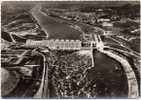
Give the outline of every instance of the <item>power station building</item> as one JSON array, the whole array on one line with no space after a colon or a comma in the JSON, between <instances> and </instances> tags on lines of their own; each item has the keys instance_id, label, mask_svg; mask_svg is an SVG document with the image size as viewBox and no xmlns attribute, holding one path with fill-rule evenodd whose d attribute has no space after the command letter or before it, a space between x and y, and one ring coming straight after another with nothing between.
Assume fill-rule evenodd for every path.
<instances>
[{"instance_id":1,"label":"power station building","mask_svg":"<svg viewBox=\"0 0 141 100\"><path fill-rule=\"evenodd\" d=\"M39 41L31 40L27 40L26 43L27 46L45 46L51 48L49 49L53 49L56 50L54 49L61 50L80 50L82 48L82 44L80 40L66 40L60 39L62 40L57 39L55 40L51 39L53 40L45 40Z\"/></svg>"}]
</instances>

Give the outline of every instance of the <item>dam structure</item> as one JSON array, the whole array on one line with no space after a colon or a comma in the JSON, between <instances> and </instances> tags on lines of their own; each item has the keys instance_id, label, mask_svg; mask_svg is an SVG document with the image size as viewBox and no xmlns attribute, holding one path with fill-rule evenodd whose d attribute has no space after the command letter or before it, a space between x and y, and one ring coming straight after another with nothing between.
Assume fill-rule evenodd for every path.
<instances>
[{"instance_id":1,"label":"dam structure","mask_svg":"<svg viewBox=\"0 0 141 100\"><path fill-rule=\"evenodd\" d=\"M80 50L82 46L81 44L83 43L79 40L66 40L60 39L62 40L56 39L55 40L53 39L50 40L42 40L42 41L28 40L26 42L26 46L44 46L49 48L53 50Z\"/></svg>"},{"instance_id":2,"label":"dam structure","mask_svg":"<svg viewBox=\"0 0 141 100\"><path fill-rule=\"evenodd\" d=\"M33 40L27 40L25 45L28 46L34 46L32 47L40 46L44 46L49 48L53 50L90 50L92 46L93 48L95 45L96 44L90 41L88 42L83 42L79 40L69 40L59 39L61 40L57 39L52 39L50 40L41 40L39 41L35 40L37 41Z\"/></svg>"}]
</instances>

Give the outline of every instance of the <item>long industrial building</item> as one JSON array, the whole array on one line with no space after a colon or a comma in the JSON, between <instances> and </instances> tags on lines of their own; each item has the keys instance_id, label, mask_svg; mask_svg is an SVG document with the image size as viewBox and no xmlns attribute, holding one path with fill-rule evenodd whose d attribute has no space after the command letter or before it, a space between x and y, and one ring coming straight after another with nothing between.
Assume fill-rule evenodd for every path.
<instances>
[{"instance_id":1,"label":"long industrial building","mask_svg":"<svg viewBox=\"0 0 141 100\"><path fill-rule=\"evenodd\" d=\"M82 48L82 44L80 40L62 40L64 39L60 40L56 39L57 40L44 40L40 41L28 40L26 41L26 45L29 46L45 46L51 48L49 49L54 49L61 50L59 49L64 50L80 50Z\"/></svg>"}]
</instances>

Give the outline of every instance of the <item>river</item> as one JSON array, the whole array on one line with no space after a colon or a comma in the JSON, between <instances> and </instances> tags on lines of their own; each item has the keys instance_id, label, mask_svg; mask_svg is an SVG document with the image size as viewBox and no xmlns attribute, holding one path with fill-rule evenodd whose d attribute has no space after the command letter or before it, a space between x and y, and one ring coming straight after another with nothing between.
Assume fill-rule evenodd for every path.
<instances>
[{"instance_id":1,"label":"river","mask_svg":"<svg viewBox=\"0 0 141 100\"><path fill-rule=\"evenodd\" d=\"M72 28L68 25L63 23L61 23L56 19L45 14L41 11L39 10L41 9L40 6L35 6L31 11L32 15L37 21L42 28L44 30L48 37L48 39L67 39L76 40L80 40L80 36L82 33Z\"/></svg>"}]
</instances>

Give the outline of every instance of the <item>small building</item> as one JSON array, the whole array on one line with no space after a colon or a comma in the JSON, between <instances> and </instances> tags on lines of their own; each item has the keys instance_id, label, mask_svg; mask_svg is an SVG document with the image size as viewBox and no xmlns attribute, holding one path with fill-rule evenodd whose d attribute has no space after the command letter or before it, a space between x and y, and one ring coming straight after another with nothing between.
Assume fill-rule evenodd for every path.
<instances>
[{"instance_id":1,"label":"small building","mask_svg":"<svg viewBox=\"0 0 141 100\"><path fill-rule=\"evenodd\" d=\"M109 22L111 20L107 18L101 18L97 20L99 21L97 22Z\"/></svg>"},{"instance_id":2,"label":"small building","mask_svg":"<svg viewBox=\"0 0 141 100\"><path fill-rule=\"evenodd\" d=\"M104 34L102 35L113 35L113 32L111 31L104 31Z\"/></svg>"},{"instance_id":3,"label":"small building","mask_svg":"<svg viewBox=\"0 0 141 100\"><path fill-rule=\"evenodd\" d=\"M104 27L113 27L113 24L108 22L103 22L102 25Z\"/></svg>"}]
</instances>

